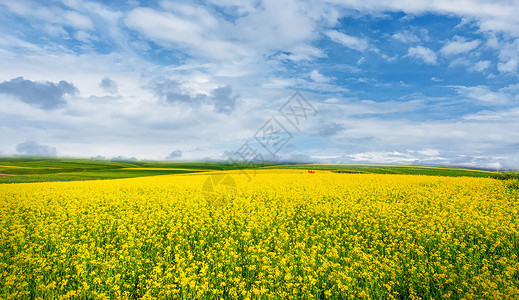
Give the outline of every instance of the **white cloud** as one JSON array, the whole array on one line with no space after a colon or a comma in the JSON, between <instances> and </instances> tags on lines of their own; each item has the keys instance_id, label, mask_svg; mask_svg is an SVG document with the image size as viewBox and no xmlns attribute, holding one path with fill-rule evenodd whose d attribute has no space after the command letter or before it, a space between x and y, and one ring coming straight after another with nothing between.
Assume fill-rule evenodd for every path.
<instances>
[{"instance_id":1,"label":"white cloud","mask_svg":"<svg viewBox=\"0 0 519 300\"><path fill-rule=\"evenodd\" d=\"M449 63L448 67L451 68L462 66L466 67L470 66L470 64L469 60L465 57L461 56L463 57L459 57L453 60Z\"/></svg>"},{"instance_id":2,"label":"white cloud","mask_svg":"<svg viewBox=\"0 0 519 300\"><path fill-rule=\"evenodd\" d=\"M500 120L500 119L502 116L491 111L481 111L475 114L472 114L464 116L463 117L464 120L486 121L493 121Z\"/></svg>"},{"instance_id":3,"label":"white cloud","mask_svg":"<svg viewBox=\"0 0 519 300\"><path fill-rule=\"evenodd\" d=\"M386 152L368 152L352 154L347 156L352 158L353 161L360 162L386 163L408 163L415 162L418 160L408 153L404 153L396 151Z\"/></svg>"},{"instance_id":4,"label":"white cloud","mask_svg":"<svg viewBox=\"0 0 519 300\"><path fill-rule=\"evenodd\" d=\"M199 14L205 22L197 22L198 18L194 18L190 15L186 16L177 15L173 13L157 11L150 8L136 8L129 13L125 21L126 25L136 30L148 38L158 43L170 48L178 46L188 50L194 51L195 54L215 58L232 58L247 52L238 46L221 39L214 37L216 29L225 27L224 21L220 20L216 20L206 12Z\"/></svg>"},{"instance_id":5,"label":"white cloud","mask_svg":"<svg viewBox=\"0 0 519 300\"><path fill-rule=\"evenodd\" d=\"M374 151L364 152L347 155L349 157L354 161L361 162L388 163L395 163L399 164L412 163L417 163L419 162L424 163L432 161L437 162L443 162L448 159L441 156L440 151L436 149L413 150L408 149L404 151Z\"/></svg>"},{"instance_id":6,"label":"white cloud","mask_svg":"<svg viewBox=\"0 0 519 300\"><path fill-rule=\"evenodd\" d=\"M516 71L518 67L518 63L515 59L511 59L505 63L498 63L497 67L499 71L505 73L514 72Z\"/></svg>"},{"instance_id":7,"label":"white cloud","mask_svg":"<svg viewBox=\"0 0 519 300\"><path fill-rule=\"evenodd\" d=\"M16 151L20 154L25 156L46 157L53 157L57 156L57 151L55 147L53 147L46 145L39 144L38 142L32 141L28 141L21 143L16 146Z\"/></svg>"},{"instance_id":8,"label":"white cloud","mask_svg":"<svg viewBox=\"0 0 519 300\"><path fill-rule=\"evenodd\" d=\"M519 59L519 37L511 40L502 40L500 44L499 53L499 58L500 62L497 65L498 70L503 73L513 73L517 72L518 65Z\"/></svg>"},{"instance_id":9,"label":"white cloud","mask_svg":"<svg viewBox=\"0 0 519 300\"><path fill-rule=\"evenodd\" d=\"M487 41L485 45L490 48L493 49L497 49L499 46L499 42L494 32L492 32L488 34L488 36Z\"/></svg>"},{"instance_id":10,"label":"white cloud","mask_svg":"<svg viewBox=\"0 0 519 300\"><path fill-rule=\"evenodd\" d=\"M164 158L167 160L174 160L178 159L182 157L182 151L180 149L176 149L178 150L173 151Z\"/></svg>"},{"instance_id":11,"label":"white cloud","mask_svg":"<svg viewBox=\"0 0 519 300\"><path fill-rule=\"evenodd\" d=\"M41 54L45 51L39 47L31 43L6 33L2 36L0 36L0 45L4 51L9 50L23 52L27 52L37 54ZM12 54L8 52L2 55L7 55Z\"/></svg>"},{"instance_id":12,"label":"white cloud","mask_svg":"<svg viewBox=\"0 0 519 300\"><path fill-rule=\"evenodd\" d=\"M85 43L90 43L88 42L93 41L97 40L97 38L86 32L81 30L78 30L74 36L75 39Z\"/></svg>"},{"instance_id":13,"label":"white cloud","mask_svg":"<svg viewBox=\"0 0 519 300\"><path fill-rule=\"evenodd\" d=\"M438 156L440 155L440 151L436 149L426 149L422 150L416 151L420 154L427 156Z\"/></svg>"},{"instance_id":14,"label":"white cloud","mask_svg":"<svg viewBox=\"0 0 519 300\"><path fill-rule=\"evenodd\" d=\"M466 97L479 101L481 103L489 105L497 105L507 103L511 97L505 93L500 91L496 92L492 91L486 86L469 86L471 87L463 86L454 86L459 94Z\"/></svg>"},{"instance_id":15,"label":"white cloud","mask_svg":"<svg viewBox=\"0 0 519 300\"><path fill-rule=\"evenodd\" d=\"M474 114L470 114L462 117L464 120L479 121L479 122L484 121L489 122L487 121L494 122L505 122L513 123L517 122L517 118L519 117L519 108L509 109L511 110L492 111L486 110L480 111Z\"/></svg>"},{"instance_id":16,"label":"white cloud","mask_svg":"<svg viewBox=\"0 0 519 300\"><path fill-rule=\"evenodd\" d=\"M94 29L94 26L92 20L88 17L77 12L73 11L66 11L62 12L62 14L63 19L62 23L71 26L78 29L90 30ZM52 16L56 18L56 15Z\"/></svg>"},{"instance_id":17,"label":"white cloud","mask_svg":"<svg viewBox=\"0 0 519 300\"><path fill-rule=\"evenodd\" d=\"M63 27L63 26L55 24L48 24L43 26L44 31L48 34L55 37L68 37L68 33Z\"/></svg>"},{"instance_id":18,"label":"white cloud","mask_svg":"<svg viewBox=\"0 0 519 300\"><path fill-rule=\"evenodd\" d=\"M116 82L108 77L104 77L101 81L100 80L99 87L104 91L111 94L117 94L118 92L118 87Z\"/></svg>"},{"instance_id":19,"label":"white cloud","mask_svg":"<svg viewBox=\"0 0 519 300\"><path fill-rule=\"evenodd\" d=\"M0 82L0 95L11 95L27 104L46 110L56 109L66 104L66 99L68 95L74 95L78 93L77 88L71 83L64 81L60 81L59 83L55 83L47 81L43 82L38 82L24 79L23 77L12 78L10 81Z\"/></svg>"},{"instance_id":20,"label":"white cloud","mask_svg":"<svg viewBox=\"0 0 519 300\"><path fill-rule=\"evenodd\" d=\"M433 65L438 63L437 62L437 56L434 51L428 48L421 46L415 46L417 47L412 47L408 49L408 52L406 56L411 57L422 60L424 63Z\"/></svg>"},{"instance_id":21,"label":"white cloud","mask_svg":"<svg viewBox=\"0 0 519 300\"><path fill-rule=\"evenodd\" d=\"M383 115L377 116L366 114L354 114L358 110L346 101L342 100L330 104L324 103L318 107L320 117L324 120L341 120L342 130L326 139L327 145L327 153L343 153L345 158L338 160L345 163L354 161L375 161L383 163L404 163L415 162L435 164L456 164L469 163L473 166L485 166L492 163L500 163L504 168L519 165L519 161L516 157L517 141L519 137L519 132L509 129L519 126L519 108L509 109L505 107L492 106L495 111L482 116L436 120L425 120L421 118L414 120L406 118L388 118ZM435 108L430 104L423 107L428 110ZM461 103L463 98L459 97L452 101ZM440 100L430 99L425 101L447 101L448 99ZM411 109L405 115L414 115ZM398 111L406 111L403 105ZM326 109L325 105L331 105L330 110ZM417 106L414 111L419 110L421 106ZM496 93L506 93L500 90ZM461 153L466 156L460 158ZM422 147L416 150L417 145ZM316 131L321 128L317 126Z\"/></svg>"},{"instance_id":22,"label":"white cloud","mask_svg":"<svg viewBox=\"0 0 519 300\"><path fill-rule=\"evenodd\" d=\"M406 31L401 31L396 33L391 36L393 38L391 39L397 40L404 43L415 43L420 41L420 38L413 33L405 30Z\"/></svg>"},{"instance_id":23,"label":"white cloud","mask_svg":"<svg viewBox=\"0 0 519 300\"><path fill-rule=\"evenodd\" d=\"M330 78L322 74L317 70L313 70L309 75L312 80L316 82L326 82L330 81Z\"/></svg>"},{"instance_id":24,"label":"white cloud","mask_svg":"<svg viewBox=\"0 0 519 300\"><path fill-rule=\"evenodd\" d=\"M291 0L286 1L265 1L259 6L247 15L237 20L235 29L238 39L250 42L265 49L283 49L288 46L295 45L317 38L317 22L325 18L325 13L322 9L321 5L312 6L312 4Z\"/></svg>"},{"instance_id":25,"label":"white cloud","mask_svg":"<svg viewBox=\"0 0 519 300\"><path fill-rule=\"evenodd\" d=\"M32 1L1 1L0 5L3 5L13 12L28 18L35 18L47 22L50 24L58 24L75 28L81 30L94 30L94 25L92 21L88 16L79 13L75 11L67 10L54 6L46 5L41 5L40 3Z\"/></svg>"},{"instance_id":26,"label":"white cloud","mask_svg":"<svg viewBox=\"0 0 519 300\"><path fill-rule=\"evenodd\" d=\"M330 30L325 32L325 35L329 37L332 41L339 43L346 47L359 51L365 51L369 46L367 39L355 37L356 36L351 36L335 30Z\"/></svg>"},{"instance_id":27,"label":"white cloud","mask_svg":"<svg viewBox=\"0 0 519 300\"><path fill-rule=\"evenodd\" d=\"M456 36L455 36L453 40L445 44L440 50L442 54L447 56L460 54L462 53L466 53L478 47L478 46L481 42L479 40L467 41L464 37Z\"/></svg>"},{"instance_id":28,"label":"white cloud","mask_svg":"<svg viewBox=\"0 0 519 300\"><path fill-rule=\"evenodd\" d=\"M408 14L418 15L428 12L460 16L472 19L485 31L503 31L519 37L519 20L516 16L519 15L519 8L514 1L508 1L490 2L486 0L458 0L454 1L448 0L439 0L435 1L425 0L415 0L411 1L389 0L385 1L373 0L329 0L329 1L341 6L366 13L373 13L389 11L401 11Z\"/></svg>"},{"instance_id":29,"label":"white cloud","mask_svg":"<svg viewBox=\"0 0 519 300\"><path fill-rule=\"evenodd\" d=\"M204 6L193 4L161 2L161 7L167 11L148 8L136 8L129 13L125 21L126 25L141 33L144 37L171 49L179 47L199 59L203 58L213 60L217 59L236 62L242 61L246 64L258 63L265 55L282 54L277 57L296 61L307 60L317 57L324 57L324 52L310 44L319 37L317 33L320 26L335 23L338 16L334 10L326 6L289 0L284 2L274 1L264 1L261 6L233 4L229 7L240 11L235 21L231 22L209 10ZM222 3L215 4L223 7Z\"/></svg>"},{"instance_id":30,"label":"white cloud","mask_svg":"<svg viewBox=\"0 0 519 300\"><path fill-rule=\"evenodd\" d=\"M489 68L491 63L489 60L483 60L485 61L480 61L475 64L474 65L474 66L469 69L474 71L481 72Z\"/></svg>"}]
</instances>

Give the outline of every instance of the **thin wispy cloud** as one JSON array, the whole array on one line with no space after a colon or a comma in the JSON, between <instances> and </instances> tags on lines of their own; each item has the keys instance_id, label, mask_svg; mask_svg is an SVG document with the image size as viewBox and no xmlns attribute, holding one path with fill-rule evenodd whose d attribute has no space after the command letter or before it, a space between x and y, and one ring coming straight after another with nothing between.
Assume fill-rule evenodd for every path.
<instances>
[{"instance_id":1,"label":"thin wispy cloud","mask_svg":"<svg viewBox=\"0 0 519 300\"><path fill-rule=\"evenodd\" d=\"M368 49L369 45L368 41L366 39L353 36L334 30L330 30L330 31L325 32L326 36L327 36L333 41L341 44L346 47L359 51L363 51L367 49Z\"/></svg>"}]
</instances>

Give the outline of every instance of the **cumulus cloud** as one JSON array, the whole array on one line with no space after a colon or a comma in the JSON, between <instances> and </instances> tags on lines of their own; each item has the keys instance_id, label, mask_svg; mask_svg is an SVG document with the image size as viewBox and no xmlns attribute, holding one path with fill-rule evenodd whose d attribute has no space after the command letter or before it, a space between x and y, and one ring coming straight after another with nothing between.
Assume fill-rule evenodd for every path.
<instances>
[{"instance_id":1,"label":"cumulus cloud","mask_svg":"<svg viewBox=\"0 0 519 300\"><path fill-rule=\"evenodd\" d=\"M467 67L471 64L469 60L466 57L462 56L463 57L459 57L453 60L449 63L449 68L453 68L462 66Z\"/></svg>"},{"instance_id":2,"label":"cumulus cloud","mask_svg":"<svg viewBox=\"0 0 519 300\"><path fill-rule=\"evenodd\" d=\"M232 86L228 85L222 86L212 89L205 93L200 93L192 92L177 80L165 78L158 78L151 81L148 86L154 94L167 103L173 104L176 103L182 103L194 106L205 104L214 105L214 112L229 114L234 110L238 96L233 94Z\"/></svg>"},{"instance_id":3,"label":"cumulus cloud","mask_svg":"<svg viewBox=\"0 0 519 300\"><path fill-rule=\"evenodd\" d=\"M475 64L474 65L474 66L469 69L477 72L481 72L489 68L491 63L489 60L483 60L485 61L480 61Z\"/></svg>"},{"instance_id":4,"label":"cumulus cloud","mask_svg":"<svg viewBox=\"0 0 519 300\"><path fill-rule=\"evenodd\" d=\"M481 42L478 40L467 41L465 37L455 36L453 40L445 44L440 50L442 54L447 56L460 54L469 52L474 49L478 47Z\"/></svg>"},{"instance_id":5,"label":"cumulus cloud","mask_svg":"<svg viewBox=\"0 0 519 300\"><path fill-rule=\"evenodd\" d=\"M516 39L502 41L499 45L499 58L500 62L497 65L498 70L502 73L516 73L519 66L519 38L514 38Z\"/></svg>"},{"instance_id":6,"label":"cumulus cloud","mask_svg":"<svg viewBox=\"0 0 519 300\"><path fill-rule=\"evenodd\" d=\"M117 83L113 80L107 77L104 77L99 84L99 87L104 91L111 94L117 94L118 92L118 88Z\"/></svg>"},{"instance_id":7,"label":"cumulus cloud","mask_svg":"<svg viewBox=\"0 0 519 300\"><path fill-rule=\"evenodd\" d=\"M176 102L184 103L199 104L203 98L207 97L202 94L197 94L193 95L187 91L182 88L181 82L176 80L162 77L153 79L149 82L148 87L154 94L162 100L168 103L178 103Z\"/></svg>"},{"instance_id":8,"label":"cumulus cloud","mask_svg":"<svg viewBox=\"0 0 519 300\"><path fill-rule=\"evenodd\" d=\"M391 38L395 40L397 40L404 43L415 43L420 41L420 38L416 35L413 33L406 30L398 32L397 32L392 35Z\"/></svg>"},{"instance_id":9,"label":"cumulus cloud","mask_svg":"<svg viewBox=\"0 0 519 300\"><path fill-rule=\"evenodd\" d=\"M122 155L117 155L112 158L111 161L120 162L128 162L137 161L137 158L135 157L129 157Z\"/></svg>"},{"instance_id":10,"label":"cumulus cloud","mask_svg":"<svg viewBox=\"0 0 519 300\"><path fill-rule=\"evenodd\" d=\"M342 125L335 122L331 122L333 123L325 124L321 125L317 133L318 136L321 137L329 137L334 135L345 129L346 128Z\"/></svg>"},{"instance_id":11,"label":"cumulus cloud","mask_svg":"<svg viewBox=\"0 0 519 300\"><path fill-rule=\"evenodd\" d=\"M0 93L7 94L17 97L20 100L30 105L48 110L60 107L66 104L65 95L74 95L78 93L78 89L72 84L65 81L61 81L57 84L52 82L46 81L39 82L35 81L27 80L22 77L18 77L11 80L0 83Z\"/></svg>"},{"instance_id":12,"label":"cumulus cloud","mask_svg":"<svg viewBox=\"0 0 519 300\"><path fill-rule=\"evenodd\" d=\"M166 156L165 159L168 160L174 160L182 157L182 151L178 149L174 151L173 151Z\"/></svg>"},{"instance_id":13,"label":"cumulus cloud","mask_svg":"<svg viewBox=\"0 0 519 300\"><path fill-rule=\"evenodd\" d=\"M295 163L293 164L302 163L315 163L316 159L312 157L305 153L292 153L287 155L281 156L278 159L279 162L284 163Z\"/></svg>"},{"instance_id":14,"label":"cumulus cloud","mask_svg":"<svg viewBox=\"0 0 519 300\"><path fill-rule=\"evenodd\" d=\"M426 47L420 46L415 46L417 47L412 47L408 49L408 52L406 56L415 58L421 60L426 64L428 64L432 65L437 64L437 57L436 53L432 50Z\"/></svg>"},{"instance_id":15,"label":"cumulus cloud","mask_svg":"<svg viewBox=\"0 0 519 300\"><path fill-rule=\"evenodd\" d=\"M518 67L518 61L514 60L516 59L512 59L504 63L498 63L498 65L497 66L499 71L505 73L511 73L516 71Z\"/></svg>"},{"instance_id":16,"label":"cumulus cloud","mask_svg":"<svg viewBox=\"0 0 519 300\"><path fill-rule=\"evenodd\" d=\"M236 100L238 96L232 94L232 90L231 86L227 85L225 86L219 87L212 90L211 94L211 100L214 104L214 108L215 112L220 113L224 113L228 114L232 112L235 108Z\"/></svg>"},{"instance_id":17,"label":"cumulus cloud","mask_svg":"<svg viewBox=\"0 0 519 300\"><path fill-rule=\"evenodd\" d=\"M161 1L159 9L145 8L141 7L131 10L125 20L126 25L139 33L145 38L169 48L180 48L201 59L220 60L239 60L258 59L262 56L281 52L289 54L285 58L299 60L316 56L321 56L322 52L311 46L311 42L317 37L316 30L320 24L335 23L338 16L334 9L316 4L292 1L266 1L258 5L250 5L242 6L238 3L220 2L213 2L214 5L229 13L237 13L236 6L241 7L239 14L233 16L235 20L231 22L215 13L206 6L199 4Z\"/></svg>"},{"instance_id":18,"label":"cumulus cloud","mask_svg":"<svg viewBox=\"0 0 519 300\"><path fill-rule=\"evenodd\" d=\"M20 154L25 156L46 157L56 157L57 155L57 151L55 147L53 147L41 144L35 141L28 141L21 143L16 146L16 151Z\"/></svg>"}]
</instances>

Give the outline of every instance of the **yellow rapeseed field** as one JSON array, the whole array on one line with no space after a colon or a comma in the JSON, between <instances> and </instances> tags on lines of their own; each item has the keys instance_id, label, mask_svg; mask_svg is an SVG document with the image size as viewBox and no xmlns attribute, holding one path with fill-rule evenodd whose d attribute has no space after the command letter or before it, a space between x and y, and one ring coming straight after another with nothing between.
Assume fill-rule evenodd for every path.
<instances>
[{"instance_id":1,"label":"yellow rapeseed field","mask_svg":"<svg viewBox=\"0 0 519 300\"><path fill-rule=\"evenodd\" d=\"M0 185L0 299L6 299L367 299L474 299L478 298L499 299L519 298L519 206L517 190L510 189L501 181L483 178L391 175L337 174L324 171L311 174L297 170L263 170L255 172L252 180L236 171L223 174L231 174L237 189L214 188L209 195L201 190L210 174L190 174L98 181L4 184Z\"/></svg>"}]
</instances>

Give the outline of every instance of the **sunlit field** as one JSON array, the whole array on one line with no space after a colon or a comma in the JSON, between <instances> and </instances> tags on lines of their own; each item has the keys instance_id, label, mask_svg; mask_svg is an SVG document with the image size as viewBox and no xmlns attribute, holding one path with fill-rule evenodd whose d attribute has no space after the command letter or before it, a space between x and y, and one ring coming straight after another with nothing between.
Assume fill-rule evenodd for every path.
<instances>
[{"instance_id":1,"label":"sunlit field","mask_svg":"<svg viewBox=\"0 0 519 300\"><path fill-rule=\"evenodd\" d=\"M370 299L480 299L502 299L519 298L519 245L518 190L509 187L505 181L487 178L335 173L317 170L313 175L301 169L270 169L260 170L179 174L126 179L59 182L0 184L0 299L7 299ZM231 177L236 186L215 186L211 190L201 191L211 174Z\"/></svg>"}]
</instances>

